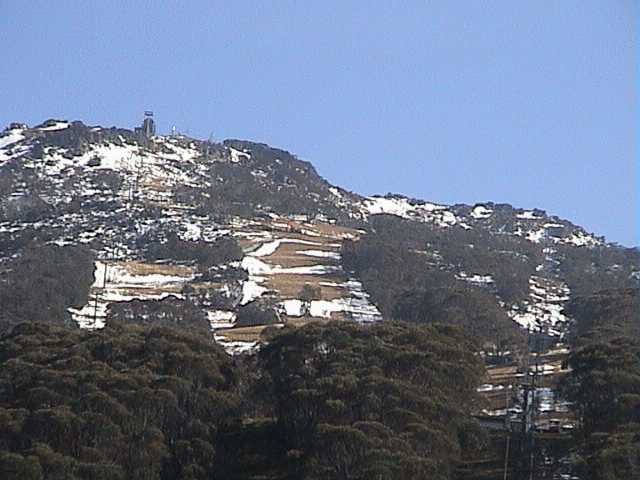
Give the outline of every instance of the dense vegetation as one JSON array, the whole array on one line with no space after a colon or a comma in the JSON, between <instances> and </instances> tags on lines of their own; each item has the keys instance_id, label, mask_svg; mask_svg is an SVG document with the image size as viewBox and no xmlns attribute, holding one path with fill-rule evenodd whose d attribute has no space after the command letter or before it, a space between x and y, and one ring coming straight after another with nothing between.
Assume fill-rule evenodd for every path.
<instances>
[{"instance_id":1,"label":"dense vegetation","mask_svg":"<svg viewBox=\"0 0 640 480\"><path fill-rule=\"evenodd\" d=\"M171 232L161 241L151 241L143 236L139 238L137 244L144 249L146 258L153 261L170 259L180 261L194 262L202 270L218 265L240 260L244 254L234 237L228 236L221 237L212 242L181 240L175 232Z\"/></svg>"},{"instance_id":2,"label":"dense vegetation","mask_svg":"<svg viewBox=\"0 0 640 480\"><path fill-rule=\"evenodd\" d=\"M475 390L483 370L468 341L458 330L445 327L422 328L397 324L382 324L366 328L349 323L337 323L327 326L313 325L277 336L261 353L270 384L278 430L284 441L289 457L299 460L303 478L361 479L370 478L443 479L451 477L461 449L479 448L482 443L479 426L468 416L475 398Z\"/></svg>"},{"instance_id":3,"label":"dense vegetation","mask_svg":"<svg viewBox=\"0 0 640 480\"><path fill-rule=\"evenodd\" d=\"M405 221L393 216L374 216L373 230L357 241L345 242L342 250L343 266L357 274L374 301L385 317L420 323L446 323L461 326L478 339L496 345L499 350L521 339L516 328L496 299L496 293L511 297L521 297L536 263L537 250L530 248L530 256L514 255L505 243L514 241L508 238L493 239L478 232L473 234L461 229L440 231L428 225ZM492 275L494 282L479 287L457 278L455 272L460 270ZM473 247L459 249L470 242ZM453 238L459 234L465 238Z\"/></svg>"},{"instance_id":4,"label":"dense vegetation","mask_svg":"<svg viewBox=\"0 0 640 480\"><path fill-rule=\"evenodd\" d=\"M203 213L222 215L230 214L251 217L258 211L268 211L284 215L297 214L304 214L310 217L321 214L348 222L352 221L344 208L337 208L329 189L331 185L318 175L314 167L308 162L300 160L287 151L276 149L263 144L236 140L225 140L224 145L240 152L249 151L248 155L242 155L241 160L237 162L215 162L210 165L209 175L217 180L205 192L185 190L184 194L195 199Z\"/></svg>"},{"instance_id":5,"label":"dense vegetation","mask_svg":"<svg viewBox=\"0 0 640 480\"><path fill-rule=\"evenodd\" d=\"M107 319L108 324L116 323L160 326L177 327L192 331L198 331L202 334L208 335L210 328L210 324L203 310L188 299L184 300L172 296L159 300L133 300L125 302L115 302L109 305Z\"/></svg>"},{"instance_id":6,"label":"dense vegetation","mask_svg":"<svg viewBox=\"0 0 640 480\"><path fill-rule=\"evenodd\" d=\"M86 303L94 271L93 254L86 247L70 246L66 247L30 245L20 256L1 265L0 280L0 332L4 331L12 325L25 321L50 321L62 324L69 320L68 307L81 307Z\"/></svg>"},{"instance_id":7,"label":"dense vegetation","mask_svg":"<svg viewBox=\"0 0 640 480\"><path fill-rule=\"evenodd\" d=\"M577 348L571 356L569 364L572 370L563 387L565 396L574 403L574 409L579 419L579 428L576 438L580 453L579 470L580 477L592 480L623 480L640 477L640 300L638 290L604 291L595 295L574 300L570 308L577 318L576 333L573 341Z\"/></svg>"},{"instance_id":8,"label":"dense vegetation","mask_svg":"<svg viewBox=\"0 0 640 480\"><path fill-rule=\"evenodd\" d=\"M571 289L573 296L587 296L606 289L613 289L636 288L640 287L640 277L638 273L640 266L640 248L629 248L605 246L590 248L573 248L566 246L558 246L558 255L560 259L558 267L560 273Z\"/></svg>"},{"instance_id":9,"label":"dense vegetation","mask_svg":"<svg viewBox=\"0 0 640 480\"><path fill-rule=\"evenodd\" d=\"M214 464L216 439L220 430L237 419L238 401L233 392L236 381L229 358L219 347L204 339L161 328L146 329L131 327L108 328L98 333L58 328L41 324L22 324L0 340L0 477L7 480L64 479L194 479L215 478Z\"/></svg>"},{"instance_id":10,"label":"dense vegetation","mask_svg":"<svg viewBox=\"0 0 640 480\"><path fill-rule=\"evenodd\" d=\"M484 439L477 424L469 416L483 369L462 333L454 328L382 324L368 328L344 322L289 329L274 337L257 359L233 360L205 336L191 336L171 328L115 325L98 332L66 329L43 324L21 324L0 339L0 477L9 480L98 479L103 480L249 478L297 479L308 478L363 479L367 478L452 479L461 450L482 447Z\"/></svg>"}]
</instances>

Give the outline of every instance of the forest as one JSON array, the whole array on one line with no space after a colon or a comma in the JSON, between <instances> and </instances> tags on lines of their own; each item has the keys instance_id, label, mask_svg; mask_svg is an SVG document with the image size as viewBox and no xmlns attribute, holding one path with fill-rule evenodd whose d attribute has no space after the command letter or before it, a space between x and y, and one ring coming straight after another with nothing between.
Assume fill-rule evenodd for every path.
<instances>
[{"instance_id":1,"label":"forest","mask_svg":"<svg viewBox=\"0 0 640 480\"><path fill-rule=\"evenodd\" d=\"M462 450L482 448L484 435L470 414L483 368L463 333L457 328L385 323L368 328L346 322L283 330L256 358L231 358L210 339L169 328L116 325L94 333L39 323L22 323L0 339L0 474L8 480L90 479L333 478L452 478Z\"/></svg>"},{"instance_id":2,"label":"forest","mask_svg":"<svg viewBox=\"0 0 640 480\"><path fill-rule=\"evenodd\" d=\"M443 232L429 225L406 221L394 216L379 215L373 218L371 230L357 241L345 241L341 250L344 268L356 273L385 317L415 323L439 323L457 325L481 342L481 346L494 345L498 352L523 343L522 334L497 301L496 294L504 298L523 299L529 287L529 278L535 267L539 251L531 247L527 247L528 255L518 257L505 253L509 243L520 242L512 238L498 239L479 233L468 233L460 229L455 232ZM493 283L476 287L457 278L455 272L460 268L469 272L492 272ZM473 248L459 248L474 241Z\"/></svg>"},{"instance_id":3,"label":"forest","mask_svg":"<svg viewBox=\"0 0 640 480\"><path fill-rule=\"evenodd\" d=\"M577 463L579 476L596 480L610 480L640 478L640 297L637 290L625 289L604 291L574 300L569 307L580 320L577 324L573 341L575 349L569 360L572 371L562 386L563 393L571 402L580 422L576 438L579 455Z\"/></svg>"}]
</instances>

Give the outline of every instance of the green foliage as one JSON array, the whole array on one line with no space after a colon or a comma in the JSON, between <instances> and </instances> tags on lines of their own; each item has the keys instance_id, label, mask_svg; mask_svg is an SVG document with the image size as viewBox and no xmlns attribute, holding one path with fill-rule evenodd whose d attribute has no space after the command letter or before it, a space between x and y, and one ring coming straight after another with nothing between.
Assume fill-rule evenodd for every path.
<instances>
[{"instance_id":1,"label":"green foliage","mask_svg":"<svg viewBox=\"0 0 640 480\"><path fill-rule=\"evenodd\" d=\"M599 292L595 295L575 300L570 307L577 321L575 343L578 347L571 356L569 363L571 370L562 387L563 393L573 403L579 422L578 441L583 460L582 465L582 477L597 480L620 480L640 477L640 338L638 334L640 326L640 314L637 290Z\"/></svg>"},{"instance_id":2,"label":"green foliage","mask_svg":"<svg viewBox=\"0 0 640 480\"><path fill-rule=\"evenodd\" d=\"M494 345L499 352L522 341L520 333L498 302L493 288L477 287L456 279L455 274L459 269L492 274L497 282L503 267L500 253L492 254L488 246L483 250L481 245L468 250L464 255L451 253L444 255L444 248L451 252L456 251L448 242L455 242L459 249L461 241L441 232L432 231L429 226L403 221L394 217L376 216L375 225L375 231L364 235L359 241L343 242L342 255L344 268L357 274L374 301L385 317L417 323L443 323L461 326L481 342ZM522 269L514 271L527 286L530 273L529 262L517 260ZM447 258L456 264L456 269L449 270L446 262ZM437 243L437 249L428 242L425 250L425 238ZM462 229L459 235L469 235Z\"/></svg>"},{"instance_id":3,"label":"green foliage","mask_svg":"<svg viewBox=\"0 0 640 480\"><path fill-rule=\"evenodd\" d=\"M571 331L571 339L575 345L583 344L595 340L623 335L632 338L640 338L640 290L631 288L616 290L612 289L600 291L591 295L575 296L565 309L567 314L576 320Z\"/></svg>"},{"instance_id":4,"label":"green foliage","mask_svg":"<svg viewBox=\"0 0 640 480\"><path fill-rule=\"evenodd\" d=\"M98 333L65 329L44 324L23 323L0 339L0 478L38 480L61 479L147 480L202 479L403 478L451 479L461 450L480 448L485 441L470 413L476 403L476 389L484 370L467 339L457 328L387 323L367 327L351 323L314 324L275 335L257 357L233 359L204 336L195 337L170 328L111 325Z\"/></svg>"},{"instance_id":5,"label":"green foliage","mask_svg":"<svg viewBox=\"0 0 640 480\"><path fill-rule=\"evenodd\" d=\"M472 352L470 343L458 330L448 327L421 327L404 324L386 323L364 328L355 324L335 322L324 325L312 324L299 329L287 330L273 339L261 352L275 409L278 428L290 463L289 470L303 472L301 478L363 479L368 478L450 478L460 451L460 440L472 427L469 412L476 399L475 388L484 369Z\"/></svg>"},{"instance_id":6,"label":"green foliage","mask_svg":"<svg viewBox=\"0 0 640 480\"><path fill-rule=\"evenodd\" d=\"M112 327L95 333L62 329L42 324L21 324L0 340L0 478L38 479L171 480L178 478L207 479L215 478L215 449L220 431L231 427L238 418L238 399L234 392L237 380L228 356L211 341L166 328Z\"/></svg>"},{"instance_id":7,"label":"green foliage","mask_svg":"<svg viewBox=\"0 0 640 480\"><path fill-rule=\"evenodd\" d=\"M160 300L141 300L135 299L130 301L113 303L109 305L108 311L107 324L117 323L175 327L202 332L206 334L210 331L210 324L203 310L189 300L184 300L171 296Z\"/></svg>"},{"instance_id":8,"label":"green foliage","mask_svg":"<svg viewBox=\"0 0 640 480\"><path fill-rule=\"evenodd\" d=\"M209 175L216 180L205 192L190 191L188 197L195 196L202 212L211 215L236 215L252 217L259 211L271 211L282 215L303 214L311 216L322 214L349 222L350 218L344 208L339 208L335 203L329 189L331 186L318 174L310 163L300 160L290 153L261 144L236 140L225 140L224 145L240 151L248 151L249 155L243 156L239 162L215 162L211 164Z\"/></svg>"},{"instance_id":9,"label":"green foliage","mask_svg":"<svg viewBox=\"0 0 640 480\"><path fill-rule=\"evenodd\" d=\"M89 288L93 280L94 256L87 248L74 246L40 246L34 245L27 248L20 257L14 260L7 266L4 275L0 277L0 332L7 330L10 326L23 321L45 321L63 323L68 316L67 308L83 306L88 298Z\"/></svg>"},{"instance_id":10,"label":"green foliage","mask_svg":"<svg viewBox=\"0 0 640 480\"><path fill-rule=\"evenodd\" d=\"M235 325L239 327L262 325L269 325L279 322L279 317L273 308L267 305L264 305L257 302L252 302L250 303L239 307L238 310L237 317Z\"/></svg>"},{"instance_id":11,"label":"green foliage","mask_svg":"<svg viewBox=\"0 0 640 480\"><path fill-rule=\"evenodd\" d=\"M242 258L243 254L242 250L235 239L229 236L225 236L217 239L213 242L198 242L181 240L174 232L171 232L165 242L154 242L147 244L145 239L140 239L139 244L145 247L146 258L150 260L158 260L171 259L181 261L194 261L200 268L205 269L217 265L239 260Z\"/></svg>"},{"instance_id":12,"label":"green foliage","mask_svg":"<svg viewBox=\"0 0 640 480\"><path fill-rule=\"evenodd\" d=\"M569 286L573 294L577 296L587 296L602 290L609 290L631 288L638 288L640 284L640 279L633 274L640 269L640 248L625 248L619 247L615 248L608 245L603 247L585 248L574 248L567 246L558 246L558 254L560 258L559 271Z\"/></svg>"}]
</instances>

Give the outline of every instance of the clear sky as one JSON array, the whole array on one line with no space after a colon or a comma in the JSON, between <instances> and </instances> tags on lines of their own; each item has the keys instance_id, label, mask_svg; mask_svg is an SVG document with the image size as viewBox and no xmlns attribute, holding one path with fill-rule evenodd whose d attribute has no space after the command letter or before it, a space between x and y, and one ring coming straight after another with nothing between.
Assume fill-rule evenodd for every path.
<instances>
[{"instance_id":1,"label":"clear sky","mask_svg":"<svg viewBox=\"0 0 640 480\"><path fill-rule=\"evenodd\" d=\"M23 1L0 0L0 125L19 120L33 125L49 118L80 119L90 124L134 127L146 108L155 111L161 133L175 125L179 131L200 137L251 139L284 148L311 162L329 181L363 194L394 192L445 203L505 202L524 207L540 207L625 245L638 245L638 33L640 2L619 0L505 1L270 1Z\"/></svg>"}]
</instances>

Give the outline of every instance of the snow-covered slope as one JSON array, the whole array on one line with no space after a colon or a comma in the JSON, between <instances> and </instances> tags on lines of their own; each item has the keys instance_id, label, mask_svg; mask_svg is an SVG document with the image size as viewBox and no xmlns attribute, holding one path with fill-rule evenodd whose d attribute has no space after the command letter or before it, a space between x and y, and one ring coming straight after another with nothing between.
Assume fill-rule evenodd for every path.
<instances>
[{"instance_id":1,"label":"snow-covered slope","mask_svg":"<svg viewBox=\"0 0 640 480\"><path fill-rule=\"evenodd\" d=\"M366 322L382 318L357 278L342 268L341 243L345 238L356 239L376 215L392 215L441 229L479 230L493 236L510 235L520 237L540 248L592 248L605 245L603 240L568 222L537 210L524 210L494 203L446 206L396 195L363 197L332 185L318 175L313 166L284 151L256 143L232 140L214 144L182 136L157 136L147 140L126 129L95 127L63 120L51 120L32 128L14 123L0 134L0 265L18 255L32 241L61 245L86 244L97 254L95 280L87 306L70 311L80 327L99 328L108 320L108 308L112 303L173 297L185 299L185 292L216 292L226 301L224 308L202 300L200 304L219 340L235 351L252 347L259 338L259 332L234 328L238 310L256 301L276 308L281 323L335 318ZM560 334L565 321L561 308L570 293L553 266L554 252L547 265L531 278L531 294L519 307L508 306L510 314L521 325ZM245 253L241 261L220 265L206 273L184 260L151 261L142 254L149 242L163 243L172 234L193 244L209 244L229 235L237 240ZM457 278L483 289L492 283L491 272L458 271ZM301 298L301 288L307 284L320 294L317 298Z\"/></svg>"}]
</instances>

